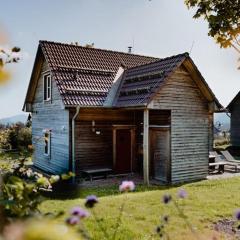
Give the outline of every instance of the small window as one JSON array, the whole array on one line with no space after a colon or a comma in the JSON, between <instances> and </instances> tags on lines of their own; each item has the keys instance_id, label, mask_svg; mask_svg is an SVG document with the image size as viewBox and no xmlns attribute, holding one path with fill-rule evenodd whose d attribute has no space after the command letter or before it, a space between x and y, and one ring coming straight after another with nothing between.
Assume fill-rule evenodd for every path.
<instances>
[{"instance_id":1,"label":"small window","mask_svg":"<svg viewBox=\"0 0 240 240\"><path fill-rule=\"evenodd\" d=\"M49 101L51 98L51 78L50 74L46 74L48 75L44 75L43 79L44 77L44 101Z\"/></svg>"},{"instance_id":2,"label":"small window","mask_svg":"<svg viewBox=\"0 0 240 240\"><path fill-rule=\"evenodd\" d=\"M50 155L50 148L51 147L50 143L51 145L50 132L46 132L45 134L44 132L44 154L48 156Z\"/></svg>"}]
</instances>

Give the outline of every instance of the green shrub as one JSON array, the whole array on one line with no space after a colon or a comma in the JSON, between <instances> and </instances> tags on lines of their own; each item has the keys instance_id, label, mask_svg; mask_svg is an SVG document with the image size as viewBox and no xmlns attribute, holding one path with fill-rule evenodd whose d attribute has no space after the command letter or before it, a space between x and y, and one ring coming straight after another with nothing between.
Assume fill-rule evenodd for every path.
<instances>
[{"instance_id":1,"label":"green shrub","mask_svg":"<svg viewBox=\"0 0 240 240\"><path fill-rule=\"evenodd\" d=\"M11 149L11 145L8 140L9 133L9 129L2 129L4 130L0 130L0 149L8 150Z\"/></svg>"},{"instance_id":2,"label":"green shrub","mask_svg":"<svg viewBox=\"0 0 240 240\"><path fill-rule=\"evenodd\" d=\"M13 149L16 150L21 151L25 151L29 148L27 147L32 144L32 138L31 127L26 127L22 124L18 123L18 124L10 126L9 128L1 129L0 132L0 149L9 150Z\"/></svg>"},{"instance_id":3,"label":"green shrub","mask_svg":"<svg viewBox=\"0 0 240 240\"><path fill-rule=\"evenodd\" d=\"M23 127L25 128L21 128L18 133L17 140L17 149L21 150L24 149L24 150L28 149L28 146L32 144L32 129L27 127Z\"/></svg>"}]
</instances>

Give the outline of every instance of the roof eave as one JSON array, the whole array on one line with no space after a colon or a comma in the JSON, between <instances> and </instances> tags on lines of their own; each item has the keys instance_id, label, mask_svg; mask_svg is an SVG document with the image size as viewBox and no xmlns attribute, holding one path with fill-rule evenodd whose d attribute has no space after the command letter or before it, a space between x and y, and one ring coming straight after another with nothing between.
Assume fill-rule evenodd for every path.
<instances>
[{"instance_id":1,"label":"roof eave","mask_svg":"<svg viewBox=\"0 0 240 240\"><path fill-rule=\"evenodd\" d=\"M183 64L184 64L187 69L189 70L188 66L187 68L187 63L190 63L194 70L197 74L201 80L203 84L203 85L206 89L211 99L210 101L214 101L216 105L217 108L219 108L215 110L217 111L221 111L226 108L223 107L223 106L216 97L215 95L204 78L199 70L192 59L191 58L190 56L186 58Z\"/></svg>"},{"instance_id":2,"label":"roof eave","mask_svg":"<svg viewBox=\"0 0 240 240\"><path fill-rule=\"evenodd\" d=\"M35 77L37 65L38 65L40 60L41 56L43 57L42 51L40 45L38 45L37 53L36 54L34 63L31 75L30 80L27 91L24 102L22 109L22 111L26 111L26 105L27 103L31 103L33 102L29 100L31 91L33 86L32 85Z\"/></svg>"},{"instance_id":3,"label":"roof eave","mask_svg":"<svg viewBox=\"0 0 240 240\"><path fill-rule=\"evenodd\" d=\"M232 107L235 102L240 96L240 90L228 105L226 108L227 109L230 111L231 111Z\"/></svg>"}]
</instances>

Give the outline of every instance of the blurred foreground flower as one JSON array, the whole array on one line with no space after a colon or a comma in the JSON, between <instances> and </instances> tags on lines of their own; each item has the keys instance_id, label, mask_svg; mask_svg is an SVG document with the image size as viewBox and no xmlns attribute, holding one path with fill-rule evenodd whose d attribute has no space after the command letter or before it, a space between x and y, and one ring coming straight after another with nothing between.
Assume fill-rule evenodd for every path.
<instances>
[{"instance_id":1,"label":"blurred foreground flower","mask_svg":"<svg viewBox=\"0 0 240 240\"><path fill-rule=\"evenodd\" d=\"M96 203L98 203L98 200L96 196L94 195L89 195L89 197L88 195L86 199L85 206L88 208L93 208Z\"/></svg>"},{"instance_id":2,"label":"blurred foreground flower","mask_svg":"<svg viewBox=\"0 0 240 240\"><path fill-rule=\"evenodd\" d=\"M70 225L75 225L79 223L80 221L79 217L75 216L72 216L66 219L66 223Z\"/></svg>"},{"instance_id":3,"label":"blurred foreground flower","mask_svg":"<svg viewBox=\"0 0 240 240\"><path fill-rule=\"evenodd\" d=\"M120 192L126 192L135 190L135 185L133 181L123 181L121 185L119 187Z\"/></svg>"},{"instance_id":4,"label":"blurred foreground flower","mask_svg":"<svg viewBox=\"0 0 240 240\"><path fill-rule=\"evenodd\" d=\"M237 209L234 214L234 215L236 219L236 220L240 221L240 209Z\"/></svg>"},{"instance_id":5,"label":"blurred foreground flower","mask_svg":"<svg viewBox=\"0 0 240 240\"><path fill-rule=\"evenodd\" d=\"M2 85L6 83L10 80L11 76L11 74L7 71L4 69L0 67L0 85Z\"/></svg>"},{"instance_id":6,"label":"blurred foreground flower","mask_svg":"<svg viewBox=\"0 0 240 240\"><path fill-rule=\"evenodd\" d=\"M187 197L187 193L184 189L180 189L178 192L177 197L178 195L178 197L183 199Z\"/></svg>"},{"instance_id":7,"label":"blurred foreground flower","mask_svg":"<svg viewBox=\"0 0 240 240\"><path fill-rule=\"evenodd\" d=\"M53 221L40 220L36 221L34 220L30 220L24 223L18 223L12 224L6 227L4 233L4 239L9 240L58 240L62 239L67 240L79 240L79 238L77 234L73 232L74 231L66 226L66 225L54 223Z\"/></svg>"},{"instance_id":8,"label":"blurred foreground flower","mask_svg":"<svg viewBox=\"0 0 240 240\"><path fill-rule=\"evenodd\" d=\"M170 194L166 194L162 197L164 198L162 199L164 204L168 204L172 199L171 195Z\"/></svg>"},{"instance_id":9,"label":"blurred foreground flower","mask_svg":"<svg viewBox=\"0 0 240 240\"><path fill-rule=\"evenodd\" d=\"M81 209L83 208L76 206L78 207L75 207L70 211L71 215L78 216L80 219L88 217L89 215L88 211L84 210L86 209Z\"/></svg>"},{"instance_id":10,"label":"blurred foreground flower","mask_svg":"<svg viewBox=\"0 0 240 240\"><path fill-rule=\"evenodd\" d=\"M6 83L10 80L11 76L11 74L5 69L5 65L11 63L17 63L21 58L20 51L22 50L18 47L13 47L12 49L8 49L6 48L0 47L0 85L2 85Z\"/></svg>"}]
</instances>

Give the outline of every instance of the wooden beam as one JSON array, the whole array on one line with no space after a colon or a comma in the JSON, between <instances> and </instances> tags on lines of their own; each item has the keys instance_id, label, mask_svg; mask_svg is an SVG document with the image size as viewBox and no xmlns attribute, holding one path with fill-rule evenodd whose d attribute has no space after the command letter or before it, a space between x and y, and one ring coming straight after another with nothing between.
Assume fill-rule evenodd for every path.
<instances>
[{"instance_id":1,"label":"wooden beam","mask_svg":"<svg viewBox=\"0 0 240 240\"><path fill-rule=\"evenodd\" d=\"M116 165L116 128L113 128L113 168L115 171Z\"/></svg>"},{"instance_id":2,"label":"wooden beam","mask_svg":"<svg viewBox=\"0 0 240 240\"><path fill-rule=\"evenodd\" d=\"M143 126L144 124L143 135L143 170L144 182L145 184L149 185L149 111L150 110L146 109L144 111L144 121Z\"/></svg>"}]
</instances>

